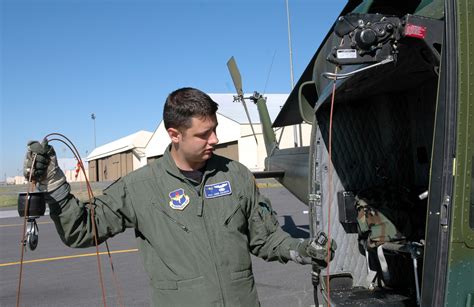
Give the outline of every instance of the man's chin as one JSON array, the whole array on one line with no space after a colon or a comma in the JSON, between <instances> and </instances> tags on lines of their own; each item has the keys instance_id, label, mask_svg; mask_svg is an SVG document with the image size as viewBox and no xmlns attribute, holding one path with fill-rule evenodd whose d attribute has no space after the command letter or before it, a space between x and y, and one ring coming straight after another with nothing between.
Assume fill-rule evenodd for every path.
<instances>
[{"instance_id":1,"label":"man's chin","mask_svg":"<svg viewBox=\"0 0 474 307\"><path fill-rule=\"evenodd\" d=\"M205 161L212 157L213 153L213 151L211 150L209 151L205 151L202 156L202 159Z\"/></svg>"}]
</instances>

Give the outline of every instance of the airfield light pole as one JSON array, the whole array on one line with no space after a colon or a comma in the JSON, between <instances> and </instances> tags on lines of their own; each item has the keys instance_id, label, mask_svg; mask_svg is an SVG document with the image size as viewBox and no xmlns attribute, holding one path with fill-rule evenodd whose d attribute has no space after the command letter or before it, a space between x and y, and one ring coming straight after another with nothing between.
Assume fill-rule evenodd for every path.
<instances>
[{"instance_id":1,"label":"airfield light pole","mask_svg":"<svg viewBox=\"0 0 474 307\"><path fill-rule=\"evenodd\" d=\"M290 18L288 0L285 0L286 6L287 19L288 35L289 54L290 64L290 72L291 86L291 90L293 90L294 86L293 62L292 46L291 39L291 35ZM297 147L302 145L302 137L301 124L293 126L294 136L294 146ZM281 133L283 134L283 130Z\"/></svg>"},{"instance_id":2,"label":"airfield light pole","mask_svg":"<svg viewBox=\"0 0 474 307\"><path fill-rule=\"evenodd\" d=\"M91 114L91 119L93 120L94 136L94 148L96 148L96 123L95 121L96 117L94 113Z\"/></svg>"}]
</instances>

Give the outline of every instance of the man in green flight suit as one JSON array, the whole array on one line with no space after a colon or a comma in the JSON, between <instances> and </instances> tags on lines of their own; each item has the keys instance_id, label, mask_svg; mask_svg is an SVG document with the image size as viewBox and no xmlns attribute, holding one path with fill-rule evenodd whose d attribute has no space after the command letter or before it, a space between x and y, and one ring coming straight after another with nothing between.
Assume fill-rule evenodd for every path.
<instances>
[{"instance_id":1,"label":"man in green flight suit","mask_svg":"<svg viewBox=\"0 0 474 307\"><path fill-rule=\"evenodd\" d=\"M164 107L163 121L172 142L161 158L123 177L104 190L102 195L95 198L95 220L99 243L129 228L135 228L138 245L152 289L152 303L156 306L258 306L259 302L252 271L250 253L269 261L277 260L284 263L290 260L306 265L313 260L324 268L328 253L326 244L313 239L293 239L281 229L269 201L260 194L252 174L248 169L238 162L213 154L214 147L218 142L216 132L217 122L216 113L218 106L208 95L194 88L181 88L169 94ZM39 190L47 191L51 217L63 242L70 247L88 247L94 245L89 207L70 194L70 187L58 165L54 149L45 142L29 142L24 168L25 177L29 177L31 169ZM332 259L336 245L332 242L330 251ZM37 157L32 168L33 156Z\"/></svg>"}]
</instances>

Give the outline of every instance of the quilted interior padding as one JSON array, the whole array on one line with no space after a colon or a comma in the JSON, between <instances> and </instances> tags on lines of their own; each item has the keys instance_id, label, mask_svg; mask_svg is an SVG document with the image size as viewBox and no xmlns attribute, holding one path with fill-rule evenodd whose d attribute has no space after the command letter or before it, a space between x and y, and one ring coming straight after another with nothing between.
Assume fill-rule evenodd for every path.
<instances>
[{"instance_id":1,"label":"quilted interior padding","mask_svg":"<svg viewBox=\"0 0 474 307\"><path fill-rule=\"evenodd\" d=\"M322 230L328 231L328 210L330 197L332 202L330 221L331 227L331 237L336 240L338 247L335 258L330 265L331 274L345 272L353 274L354 286L367 286L367 269L365 256L359 249L357 234L347 234L339 222L337 206L337 191L351 191L355 193L364 189L381 185L412 187L427 187L429 176L429 162L423 154L430 156L433 133L435 102L435 82L431 81L418 88L399 93L390 93L370 97L360 100L337 103L337 96L334 108L332 138L332 160L334 165L332 174L332 197L329 196L328 174L329 168L328 145L329 123L329 106L322 106L316 113L318 129L315 137L321 141L317 149L317 160L316 175L319 179L323 210Z\"/></svg>"}]
</instances>

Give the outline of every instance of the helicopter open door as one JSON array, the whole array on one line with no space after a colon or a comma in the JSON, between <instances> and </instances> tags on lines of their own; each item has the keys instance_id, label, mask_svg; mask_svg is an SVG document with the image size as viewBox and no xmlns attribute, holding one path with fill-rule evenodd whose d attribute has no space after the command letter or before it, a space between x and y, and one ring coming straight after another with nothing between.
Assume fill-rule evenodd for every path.
<instances>
[{"instance_id":1,"label":"helicopter open door","mask_svg":"<svg viewBox=\"0 0 474 307\"><path fill-rule=\"evenodd\" d=\"M339 18L334 28L334 33L323 48L327 51L325 71L321 71L321 65L314 64L313 78L317 95L314 105L315 114L310 155L309 192L312 229L326 231L330 227L331 236L339 244L336 257L320 278L323 297L334 305L354 304L363 305L383 304L414 305L420 304L423 272L427 203L427 191L429 186L438 90L438 79L444 22L440 20L412 15L400 17L377 14L350 14ZM326 76L330 81L319 81Z\"/></svg>"}]
</instances>

